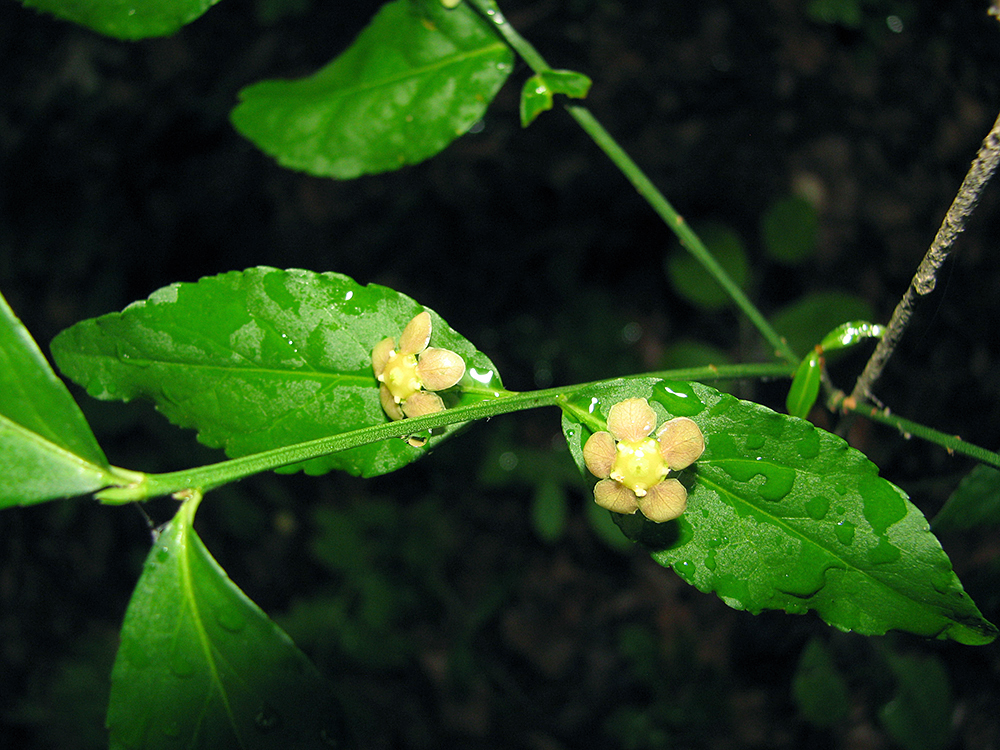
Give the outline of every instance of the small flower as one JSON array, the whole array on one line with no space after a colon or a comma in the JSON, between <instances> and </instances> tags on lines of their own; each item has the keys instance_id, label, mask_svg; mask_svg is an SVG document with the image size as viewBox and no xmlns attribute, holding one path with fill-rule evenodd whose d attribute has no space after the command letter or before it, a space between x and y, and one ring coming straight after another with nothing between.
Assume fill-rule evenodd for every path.
<instances>
[{"instance_id":1,"label":"small flower","mask_svg":"<svg viewBox=\"0 0 1000 750\"><path fill-rule=\"evenodd\" d=\"M668 473L686 468L701 456L705 446L703 434L695 422L685 416L666 421L657 431L655 439L650 436L656 425L656 414L644 398L631 398L615 404L609 411L607 420L608 430L594 433L584 445L583 456L588 469L601 480L594 487L595 501L601 506L616 513L631 514L638 510L649 519L658 523L674 519L682 515L687 503L687 491L677 479L667 477Z\"/></svg>"},{"instance_id":2,"label":"small flower","mask_svg":"<svg viewBox=\"0 0 1000 750\"><path fill-rule=\"evenodd\" d=\"M432 391L440 391L456 385L465 373L465 363L461 356L450 350L428 347L431 335L431 319L429 313L425 311L415 316L406 326L400 338L398 351L393 337L385 338L374 347L372 354L372 364L375 377L380 383L380 400L384 410L392 420L419 416L445 410L443 399Z\"/></svg>"}]
</instances>

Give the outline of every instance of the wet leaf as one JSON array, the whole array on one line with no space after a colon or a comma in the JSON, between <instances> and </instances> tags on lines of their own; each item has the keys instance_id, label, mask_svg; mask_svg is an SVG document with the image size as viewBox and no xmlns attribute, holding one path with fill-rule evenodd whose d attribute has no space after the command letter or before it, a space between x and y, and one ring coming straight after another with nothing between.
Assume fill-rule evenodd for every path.
<instances>
[{"instance_id":1,"label":"wet leaf","mask_svg":"<svg viewBox=\"0 0 1000 750\"><path fill-rule=\"evenodd\" d=\"M961 586L948 559L921 514L901 490L878 476L877 467L838 437L797 418L785 416L694 382L688 386L698 402L687 395L671 400L684 389L675 383L666 391L656 388L662 380L627 379L585 388L575 394L570 411L563 416L563 427L571 453L583 472L582 445L591 431L581 414L606 418L609 407L625 398L647 397L662 421L677 415L690 416L705 434L707 446L703 457L677 477L689 488L688 510L676 522L656 524L634 516L614 516L627 535L648 545L659 564L671 567L687 582L706 592L714 592L732 607L757 613L770 608L800 614L812 609L832 626L865 634L881 634L896 628L928 637L947 637L966 644L985 644L996 638L996 628L986 621Z\"/></svg>"},{"instance_id":2,"label":"wet leaf","mask_svg":"<svg viewBox=\"0 0 1000 750\"><path fill-rule=\"evenodd\" d=\"M107 720L112 748L172 749L177 748L317 748L342 747L342 723L328 684L291 641L226 575L204 546L192 527L197 500L188 500L160 534L148 556L126 614L114 668Z\"/></svg>"},{"instance_id":3,"label":"wet leaf","mask_svg":"<svg viewBox=\"0 0 1000 750\"><path fill-rule=\"evenodd\" d=\"M121 39L139 39L172 34L186 24L198 18L219 0L147 0L131 3L120 0L89 0L69 2L65 0L20 0L25 6L49 13L61 19L76 23L103 34Z\"/></svg>"},{"instance_id":4,"label":"wet leaf","mask_svg":"<svg viewBox=\"0 0 1000 750\"><path fill-rule=\"evenodd\" d=\"M784 307L774 314L771 321L777 332L787 340L792 350L798 353L805 352L812 348L846 320L871 319L873 311L868 303L853 295L840 292L820 292L807 295Z\"/></svg>"},{"instance_id":5,"label":"wet leaf","mask_svg":"<svg viewBox=\"0 0 1000 750\"><path fill-rule=\"evenodd\" d=\"M522 88L520 104L520 116L522 127L527 127L539 114L552 108L554 94L562 94L571 98L585 98L591 86L591 79L583 74L568 70L547 70L537 74L526 80Z\"/></svg>"},{"instance_id":6,"label":"wet leaf","mask_svg":"<svg viewBox=\"0 0 1000 750\"><path fill-rule=\"evenodd\" d=\"M852 347L869 338L880 338L886 332L883 326L865 321L850 321L839 326L825 336L819 345L821 350L825 352L830 352Z\"/></svg>"},{"instance_id":7,"label":"wet leaf","mask_svg":"<svg viewBox=\"0 0 1000 750\"><path fill-rule=\"evenodd\" d=\"M435 155L479 120L512 69L513 54L481 17L465 4L446 10L438 0L396 0L386 4L347 50L314 75L297 81L263 81L240 91L241 102L230 115L235 128L283 165L316 175L345 179L397 169Z\"/></svg>"},{"instance_id":8,"label":"wet leaf","mask_svg":"<svg viewBox=\"0 0 1000 750\"><path fill-rule=\"evenodd\" d=\"M24 505L90 493L107 485L111 480L108 463L85 418L64 384L54 373L29 332L14 314L4 298L0 295L0 508L19 504Z\"/></svg>"},{"instance_id":9,"label":"wet leaf","mask_svg":"<svg viewBox=\"0 0 1000 750\"><path fill-rule=\"evenodd\" d=\"M814 348L800 363L791 384L786 400L786 410L790 415L806 419L819 394L822 370L822 358L819 350Z\"/></svg>"},{"instance_id":10,"label":"wet leaf","mask_svg":"<svg viewBox=\"0 0 1000 750\"><path fill-rule=\"evenodd\" d=\"M363 286L340 274L259 267L165 287L120 312L84 321L59 334L51 345L59 367L95 397L108 400L150 399L174 425L198 428L200 441L223 449L233 458L386 422L370 360L373 346L386 336L398 339L406 324L424 308L406 295L378 285ZM418 458L460 427L454 424L433 433L422 447L397 439L362 446L289 467L317 475L336 468L367 477L392 471ZM433 325L431 345L452 350L463 356L468 367L459 393L444 395L460 403L474 403L501 386L493 364L431 310Z\"/></svg>"}]
</instances>

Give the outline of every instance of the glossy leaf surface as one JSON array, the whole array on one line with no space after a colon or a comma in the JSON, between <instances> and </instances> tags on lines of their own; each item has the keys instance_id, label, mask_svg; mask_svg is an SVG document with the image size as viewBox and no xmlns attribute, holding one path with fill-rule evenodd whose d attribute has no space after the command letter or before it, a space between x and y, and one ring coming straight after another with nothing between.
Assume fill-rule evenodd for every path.
<instances>
[{"instance_id":1,"label":"glossy leaf surface","mask_svg":"<svg viewBox=\"0 0 1000 750\"><path fill-rule=\"evenodd\" d=\"M232 582L208 552L191 526L197 502L189 499L160 534L149 555L126 613L114 668L107 720L111 748L154 750L180 748L343 748L341 722L327 683L288 637Z\"/></svg>"},{"instance_id":2,"label":"glossy leaf surface","mask_svg":"<svg viewBox=\"0 0 1000 750\"><path fill-rule=\"evenodd\" d=\"M819 346L825 352L830 352L852 347L869 338L879 338L884 335L885 330L883 326L865 321L850 321L839 326L824 337Z\"/></svg>"},{"instance_id":3,"label":"glossy leaf surface","mask_svg":"<svg viewBox=\"0 0 1000 750\"><path fill-rule=\"evenodd\" d=\"M64 384L54 373L29 332L16 317L4 298L0 295L0 508L90 493L108 484L110 480L108 463L85 418Z\"/></svg>"},{"instance_id":4,"label":"glossy leaf surface","mask_svg":"<svg viewBox=\"0 0 1000 750\"><path fill-rule=\"evenodd\" d=\"M449 11L436 0L395 0L385 5L349 48L326 67L308 78L292 81L273 80L257 83L240 91L241 102L230 115L236 128L282 165L314 174L344 179L396 169L434 156L478 121L512 69L512 53L481 17L464 4Z\"/></svg>"},{"instance_id":5,"label":"glossy leaf surface","mask_svg":"<svg viewBox=\"0 0 1000 750\"><path fill-rule=\"evenodd\" d=\"M580 390L572 403L580 417L563 415L563 428L572 454L583 471L582 446L591 431L586 422L605 417L611 405L629 397L647 397L662 421L674 416L690 416L704 432L707 448L700 460L677 477L689 488L688 510L677 522L656 524L635 516L613 516L627 535L648 545L659 564L672 567L684 580L703 591L716 593L730 606L756 613L769 608L800 614L812 609L833 626L866 634L880 634L896 628L929 637L948 637L966 644L986 644L996 637L996 628L986 621L962 588L947 558L923 517L901 490L878 476L876 466L840 438L803 421L733 397L697 383L661 386L662 380L629 379Z\"/></svg>"},{"instance_id":6,"label":"glossy leaf surface","mask_svg":"<svg viewBox=\"0 0 1000 750\"><path fill-rule=\"evenodd\" d=\"M84 321L59 334L52 344L58 367L97 398L124 400L149 398L173 424L198 428L200 441L236 457L387 422L372 369L371 350L384 337L398 338L408 322L424 308L409 297L379 285L363 286L340 274L260 267L168 286L120 312ZM295 467L315 475L337 468L365 477L394 471L419 457L460 427L455 425L436 431L422 448L394 438L314 459ZM501 385L491 362L433 312L431 345L459 353L467 364L459 404L478 401Z\"/></svg>"},{"instance_id":7,"label":"glossy leaf surface","mask_svg":"<svg viewBox=\"0 0 1000 750\"><path fill-rule=\"evenodd\" d=\"M786 409L788 414L805 419L814 405L819 393L822 370L822 358L819 350L814 348L800 363L791 384L786 400Z\"/></svg>"},{"instance_id":8,"label":"glossy leaf surface","mask_svg":"<svg viewBox=\"0 0 1000 750\"><path fill-rule=\"evenodd\" d=\"M803 353L812 348L845 320L870 319L874 316L870 305L859 297L842 292L828 291L814 293L804 296L777 311L771 319L772 324L779 334L785 338L794 352Z\"/></svg>"},{"instance_id":9,"label":"glossy leaf surface","mask_svg":"<svg viewBox=\"0 0 1000 750\"><path fill-rule=\"evenodd\" d=\"M138 2L125 2L118 0L21 0L25 6L49 13L61 19L76 23L103 34L121 39L138 39L172 34L183 26L199 17L219 0L142 0Z\"/></svg>"},{"instance_id":10,"label":"glossy leaf surface","mask_svg":"<svg viewBox=\"0 0 1000 750\"><path fill-rule=\"evenodd\" d=\"M547 70L537 74L526 80L522 88L520 104L520 116L522 127L527 127L539 114L552 108L554 94L562 94L572 98L582 99L586 97L592 82L590 78L578 72L567 70Z\"/></svg>"}]
</instances>

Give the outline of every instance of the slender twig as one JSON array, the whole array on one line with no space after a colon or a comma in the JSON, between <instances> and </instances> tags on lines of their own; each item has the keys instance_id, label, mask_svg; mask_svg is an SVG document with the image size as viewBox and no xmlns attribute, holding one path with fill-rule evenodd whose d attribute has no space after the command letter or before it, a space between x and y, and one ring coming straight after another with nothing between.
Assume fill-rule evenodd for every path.
<instances>
[{"instance_id":1,"label":"slender twig","mask_svg":"<svg viewBox=\"0 0 1000 750\"><path fill-rule=\"evenodd\" d=\"M911 421L890 413L888 409L881 409L870 404L845 401L843 406L848 410L870 419L896 428L907 438L914 436L940 445L950 452L969 456L981 462L1000 468L1000 455L977 445L964 441L960 436L950 435L918 423Z\"/></svg>"},{"instance_id":2,"label":"slender twig","mask_svg":"<svg viewBox=\"0 0 1000 750\"><path fill-rule=\"evenodd\" d=\"M934 289L938 270L946 259L980 197L982 191L1000 161L1000 118L999 116L985 139L940 227L932 244L926 254L903 297L893 313L885 333L855 384L851 397L856 401L863 401L872 398L872 388L892 354L908 323L918 296L925 296Z\"/></svg>"},{"instance_id":3,"label":"slender twig","mask_svg":"<svg viewBox=\"0 0 1000 750\"><path fill-rule=\"evenodd\" d=\"M682 217L608 132L585 107L576 105L566 107L567 111L630 182L692 255L699 261L749 319L771 346L775 355L791 363L797 363L799 358L717 261ZM552 69L542 55L508 23L493 0L470 0L472 5L491 23L496 31L529 66L537 75Z\"/></svg>"}]
</instances>

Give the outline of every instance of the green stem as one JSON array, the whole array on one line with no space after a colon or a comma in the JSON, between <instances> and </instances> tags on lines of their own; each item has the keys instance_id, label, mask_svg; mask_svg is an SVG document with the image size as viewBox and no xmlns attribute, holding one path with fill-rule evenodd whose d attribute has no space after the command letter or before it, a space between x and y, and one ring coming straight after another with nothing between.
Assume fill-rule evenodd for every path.
<instances>
[{"instance_id":1,"label":"green stem","mask_svg":"<svg viewBox=\"0 0 1000 750\"><path fill-rule=\"evenodd\" d=\"M585 107L567 104L566 110L618 168L676 236L684 247L703 265L771 345L775 354L789 362L797 363L799 358L717 261L682 217L608 132ZM518 55L538 74L552 69L545 59L506 20L493 0L470 0L471 4L491 22L496 30Z\"/></svg>"},{"instance_id":2,"label":"green stem","mask_svg":"<svg viewBox=\"0 0 1000 750\"><path fill-rule=\"evenodd\" d=\"M567 406L575 391L606 381L595 382L520 393L502 390L498 397L420 417L385 423L183 471L159 474L143 474L131 472L121 475L124 481L95 494L100 501L113 504L124 503L172 494L190 488L206 490L258 473L371 443L394 438L401 438L436 428L544 406ZM754 377L788 377L792 371L791 366L777 363L713 366L635 375L628 378L655 377L679 380L715 380Z\"/></svg>"},{"instance_id":3,"label":"green stem","mask_svg":"<svg viewBox=\"0 0 1000 750\"><path fill-rule=\"evenodd\" d=\"M938 444L949 451L969 456L983 463L1000 468L1000 455L979 446L966 442L956 435L950 435L895 415L867 403L858 403L851 407L849 398L841 405L847 410L877 422L895 427L906 437L913 436Z\"/></svg>"}]
</instances>

